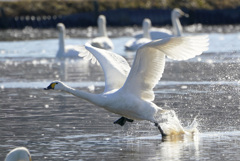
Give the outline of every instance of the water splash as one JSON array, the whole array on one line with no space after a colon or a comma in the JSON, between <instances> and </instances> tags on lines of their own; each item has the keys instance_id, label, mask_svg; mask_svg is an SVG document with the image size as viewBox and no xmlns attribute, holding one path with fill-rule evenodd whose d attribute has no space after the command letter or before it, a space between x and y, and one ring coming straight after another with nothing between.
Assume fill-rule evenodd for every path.
<instances>
[{"instance_id":1,"label":"water splash","mask_svg":"<svg viewBox=\"0 0 240 161\"><path fill-rule=\"evenodd\" d=\"M183 135L192 136L197 133L198 133L198 128L197 130L198 123L196 117L194 118L193 122L189 125L185 127L182 126L182 124L178 118L174 110L167 110L163 112L162 111L160 115L158 115L157 121L161 123L160 124L164 132L165 133L169 136L174 135Z\"/></svg>"}]
</instances>

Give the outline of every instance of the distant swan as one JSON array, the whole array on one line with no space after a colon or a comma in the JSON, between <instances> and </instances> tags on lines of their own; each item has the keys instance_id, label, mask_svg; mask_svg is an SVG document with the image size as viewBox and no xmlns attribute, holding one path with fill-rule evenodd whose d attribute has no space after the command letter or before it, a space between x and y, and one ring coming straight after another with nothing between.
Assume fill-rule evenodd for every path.
<instances>
[{"instance_id":1,"label":"distant swan","mask_svg":"<svg viewBox=\"0 0 240 161\"><path fill-rule=\"evenodd\" d=\"M91 45L99 48L106 49L113 49L114 47L113 43L112 42L108 37L107 35L106 22L106 17L104 15L100 15L98 18L98 37L95 38L90 41Z\"/></svg>"},{"instance_id":2,"label":"distant swan","mask_svg":"<svg viewBox=\"0 0 240 161\"><path fill-rule=\"evenodd\" d=\"M149 30L150 38L153 40L161 39L169 37L177 36L181 36L182 34L182 26L180 22L179 18L183 16L188 17L188 14L184 13L181 9L177 8L176 8L172 10L171 15L171 20L173 27L173 34L170 30L163 28L153 28L153 27ZM142 31L135 33L134 38L138 39L143 37L143 35Z\"/></svg>"},{"instance_id":3,"label":"distant swan","mask_svg":"<svg viewBox=\"0 0 240 161\"><path fill-rule=\"evenodd\" d=\"M67 45L66 47L65 42L65 27L63 23L59 23L58 22L57 27L59 31L59 47L56 57L59 58L79 58L78 54L81 52L81 46L79 45Z\"/></svg>"},{"instance_id":4,"label":"distant swan","mask_svg":"<svg viewBox=\"0 0 240 161\"><path fill-rule=\"evenodd\" d=\"M8 153L5 159L5 161L32 161L30 153L27 148L23 147L19 147L14 149Z\"/></svg>"},{"instance_id":5,"label":"distant swan","mask_svg":"<svg viewBox=\"0 0 240 161\"><path fill-rule=\"evenodd\" d=\"M54 81L44 90L51 90L49 89L60 90L69 93L86 100L111 112L123 116L114 123L124 125L126 121L131 122L134 120L146 120L153 122L163 136L170 135L167 130L162 129L158 121L158 119L164 111L164 110L152 102L154 100L155 96L153 89L160 79L164 70L165 64L165 58L166 54L170 58L176 60L186 60L201 54L208 49L208 36L189 36L187 37L174 37L161 40L155 40L140 47L137 51L133 64L131 68L125 59L119 55L105 50L93 47L89 44L84 45L89 52L87 56L96 59L100 64L104 72L105 78L105 88L103 93L99 94L95 94L86 92L72 88L59 81ZM92 54L94 57L88 56Z\"/></svg>"},{"instance_id":6,"label":"distant swan","mask_svg":"<svg viewBox=\"0 0 240 161\"><path fill-rule=\"evenodd\" d=\"M180 9L179 8L175 8L171 13L171 19L173 27L173 30L174 36L182 36L182 26L180 22L179 18L183 16L188 17L189 15L185 13Z\"/></svg>"},{"instance_id":7,"label":"distant swan","mask_svg":"<svg viewBox=\"0 0 240 161\"><path fill-rule=\"evenodd\" d=\"M146 17L143 21L142 25L143 35L142 37L138 38L134 38L129 40L125 45L125 49L130 51L134 51L138 49L141 46L151 41L151 38L149 30L150 30L151 26L151 20L147 18Z\"/></svg>"}]
</instances>

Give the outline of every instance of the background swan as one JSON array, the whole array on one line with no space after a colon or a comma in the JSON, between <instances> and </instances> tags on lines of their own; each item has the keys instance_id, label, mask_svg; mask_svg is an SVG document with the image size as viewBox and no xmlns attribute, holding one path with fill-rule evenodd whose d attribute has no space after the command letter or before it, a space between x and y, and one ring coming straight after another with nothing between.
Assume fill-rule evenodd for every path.
<instances>
[{"instance_id":1,"label":"background swan","mask_svg":"<svg viewBox=\"0 0 240 161\"><path fill-rule=\"evenodd\" d=\"M106 17L104 15L100 15L98 18L98 37L95 38L90 41L91 45L99 48L106 49L113 49L114 47L113 43L112 42L108 37L107 35L106 22Z\"/></svg>"},{"instance_id":2,"label":"background swan","mask_svg":"<svg viewBox=\"0 0 240 161\"><path fill-rule=\"evenodd\" d=\"M24 147L19 147L14 149L8 153L5 159L5 161L32 161L30 153L28 149Z\"/></svg>"},{"instance_id":3,"label":"background swan","mask_svg":"<svg viewBox=\"0 0 240 161\"><path fill-rule=\"evenodd\" d=\"M125 45L125 50L134 51L136 50L141 46L151 41L150 31L149 33L151 26L151 20L147 18L146 17L143 21L142 25L143 35L142 37L130 39Z\"/></svg>"},{"instance_id":4,"label":"background swan","mask_svg":"<svg viewBox=\"0 0 240 161\"><path fill-rule=\"evenodd\" d=\"M81 52L81 46L75 45L67 45L66 47L65 42L65 27L63 23L58 23L57 26L57 28L59 32L59 47L56 57L59 58L79 58L78 54Z\"/></svg>"},{"instance_id":5,"label":"background swan","mask_svg":"<svg viewBox=\"0 0 240 161\"><path fill-rule=\"evenodd\" d=\"M111 112L121 116L121 118L114 122L123 126L126 121L132 122L134 120L147 120L155 124L163 136L172 134L185 133L184 128L180 128L173 132L174 129L164 126L163 130L159 124L159 119L163 113L165 113L163 109L152 102L155 97L153 89L160 79L164 70L165 64L165 55L174 60L186 60L200 54L208 49L208 37L204 36L191 36L187 37L174 37L161 40L155 40L140 47L137 51L133 64L131 68L123 57L112 52L93 47L89 44L84 45L89 52L88 58L92 54L97 60L99 62L103 69L105 77L105 88L103 93L97 94L90 93L75 89L72 88L59 81L54 81L45 89L48 90L52 89L59 90L69 93L86 100Z\"/></svg>"},{"instance_id":6,"label":"background swan","mask_svg":"<svg viewBox=\"0 0 240 161\"><path fill-rule=\"evenodd\" d=\"M167 29L163 28L153 28L153 27L149 30L151 39L154 40L161 39L169 37L177 36L181 36L182 34L182 26L179 19L180 18L183 16L188 17L188 14L184 13L181 9L177 8L176 8L172 10L171 15L171 20L173 27L173 32ZM134 38L138 39L143 37L143 35L142 31L135 33Z\"/></svg>"},{"instance_id":7,"label":"background swan","mask_svg":"<svg viewBox=\"0 0 240 161\"><path fill-rule=\"evenodd\" d=\"M185 13L180 9L179 8L175 8L171 13L171 19L173 27L173 30L174 36L182 36L182 26L180 22L179 18L183 16L188 17L189 15Z\"/></svg>"}]
</instances>

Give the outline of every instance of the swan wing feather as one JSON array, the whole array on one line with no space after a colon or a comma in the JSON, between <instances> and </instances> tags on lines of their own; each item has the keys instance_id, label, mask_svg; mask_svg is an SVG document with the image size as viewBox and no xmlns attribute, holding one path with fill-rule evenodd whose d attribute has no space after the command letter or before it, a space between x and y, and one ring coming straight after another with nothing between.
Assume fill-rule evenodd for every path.
<instances>
[{"instance_id":1,"label":"swan wing feather","mask_svg":"<svg viewBox=\"0 0 240 161\"><path fill-rule=\"evenodd\" d=\"M124 83L125 82L130 70L130 67L127 61L121 56L112 52L98 48L94 47L88 43L87 44L86 42L85 47L89 52L84 52L83 54L79 54L81 55L90 58L91 62L98 62L101 66L104 72L105 78L105 88L104 92L110 91L114 89L118 89L122 87Z\"/></svg>"},{"instance_id":2,"label":"swan wing feather","mask_svg":"<svg viewBox=\"0 0 240 161\"><path fill-rule=\"evenodd\" d=\"M186 60L194 57L200 54L208 49L208 36L189 36L187 37L176 37L168 38L160 40L156 40L146 44L140 47L137 51L132 67L127 79L122 89L126 92L132 93L145 100L149 101L153 101L155 97L153 89L160 79L161 79L165 64L165 55L172 59L177 60Z\"/></svg>"}]
</instances>

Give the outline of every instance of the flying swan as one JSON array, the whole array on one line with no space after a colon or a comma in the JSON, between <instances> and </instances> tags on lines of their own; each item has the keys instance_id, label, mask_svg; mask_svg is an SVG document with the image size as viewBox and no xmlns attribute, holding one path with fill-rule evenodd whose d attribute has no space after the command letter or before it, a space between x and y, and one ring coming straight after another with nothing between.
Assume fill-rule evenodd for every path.
<instances>
[{"instance_id":1,"label":"flying swan","mask_svg":"<svg viewBox=\"0 0 240 161\"><path fill-rule=\"evenodd\" d=\"M16 148L10 151L7 155L5 159L5 161L32 161L30 153L27 148L23 147L20 147Z\"/></svg>"},{"instance_id":2,"label":"flying swan","mask_svg":"<svg viewBox=\"0 0 240 161\"><path fill-rule=\"evenodd\" d=\"M114 123L124 125L126 121L131 122L134 120L146 120L152 122L159 130L162 136L170 135L161 127L157 119L165 110L153 103L155 97L153 89L160 79L164 70L165 62L165 55L174 60L186 60L201 54L208 49L208 36L189 36L187 37L175 37L152 41L142 46L137 50L133 64L132 69L124 58L112 52L93 47L89 43L84 46L89 52L85 53L85 56L92 60L91 61L100 63L100 64L103 69L105 77L105 88L103 93L97 94L90 93L72 88L59 81L54 81L44 90L51 90L49 89L60 90L72 94L88 101L113 113L123 116Z\"/></svg>"}]
</instances>

